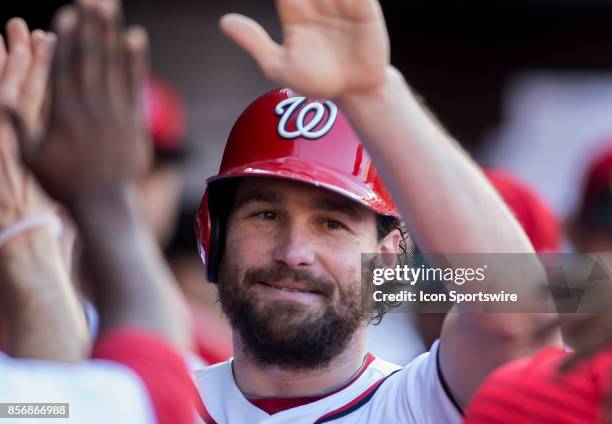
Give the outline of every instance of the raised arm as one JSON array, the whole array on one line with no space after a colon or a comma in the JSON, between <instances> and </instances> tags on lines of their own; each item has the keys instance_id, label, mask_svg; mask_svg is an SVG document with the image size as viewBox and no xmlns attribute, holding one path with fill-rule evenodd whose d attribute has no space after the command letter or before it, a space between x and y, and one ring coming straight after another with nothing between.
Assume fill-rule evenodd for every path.
<instances>
[{"instance_id":1,"label":"raised arm","mask_svg":"<svg viewBox=\"0 0 612 424\"><path fill-rule=\"evenodd\" d=\"M142 84L147 72L147 39L145 31L137 27L123 31L121 10L117 1L78 1L76 6L67 6L57 14L54 25L60 38L52 83L54 94L51 105L49 128L42 141L26 143L24 149L26 160L48 192L68 208L77 224L84 247L85 262L91 271L96 299L100 310L101 331L122 328L141 329L158 335L182 349L188 345L186 313L176 285L149 231L140 220L134 193L135 180L147 169L150 157L150 143L147 139L141 107Z\"/></svg>"},{"instance_id":2,"label":"raised arm","mask_svg":"<svg viewBox=\"0 0 612 424\"><path fill-rule=\"evenodd\" d=\"M304 95L335 98L348 116L377 165L401 210L410 232L424 252L449 253L494 253L499 252L532 253L533 249L519 225L473 161L440 126L420 103L399 72L389 65L389 42L379 3L375 0L277 0L276 4L283 29L283 45L276 44L256 22L239 15L227 15L221 19L221 29L253 57L268 77ZM535 343L530 336L533 329L553 318L547 315L533 314L500 315L450 314L443 333L440 353L442 370L455 396L463 403L467 402L474 390L490 371L510 359L533 351L542 343L552 342L555 337ZM527 282L526 295L533 292L528 284L542 275L535 260L519 277Z\"/></svg>"},{"instance_id":3,"label":"raised arm","mask_svg":"<svg viewBox=\"0 0 612 424\"><path fill-rule=\"evenodd\" d=\"M39 31L30 32L22 19L12 19L7 26L9 52L0 38L0 102L2 106L0 113L0 301L2 316L8 329L8 338L2 347L9 354L15 357L43 359L72 362L81 360L89 354L89 338L82 308L70 281L57 230L61 230L61 223L55 212L56 207L46 196L19 160L16 137L11 117L24 122L27 133L38 131L56 38L52 34Z\"/></svg>"},{"instance_id":4,"label":"raised arm","mask_svg":"<svg viewBox=\"0 0 612 424\"><path fill-rule=\"evenodd\" d=\"M182 353L189 345L186 312L179 293L148 228L142 224L134 194L136 180L148 166L150 142L146 139L141 108L141 86L147 71L147 37L141 28L123 29L119 2L112 0L78 0L75 5L67 6L58 12L54 25L60 38L52 80L53 92L48 128L38 140L27 136L24 129L22 147L24 159L48 193L65 204L76 222L83 247L84 260L91 271L94 295L100 314L100 332L92 353L92 358L105 360L101 367L96 362L83 365L83 379L70 379L74 385L67 389L65 399L75 399L91 417L87 422L117 421L172 423L191 423L194 416L192 400L193 388ZM62 394L62 385L53 381L69 378L73 370L55 370L54 377L41 383L41 388L58 387L56 394ZM11 390L9 398L19 398L19 390ZM95 400L95 405L90 405L89 399Z\"/></svg>"}]
</instances>

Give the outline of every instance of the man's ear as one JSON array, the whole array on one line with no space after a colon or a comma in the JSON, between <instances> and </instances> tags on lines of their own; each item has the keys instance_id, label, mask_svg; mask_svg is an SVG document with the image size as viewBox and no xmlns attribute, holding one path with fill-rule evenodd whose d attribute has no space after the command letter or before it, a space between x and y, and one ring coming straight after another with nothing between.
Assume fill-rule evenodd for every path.
<instances>
[{"instance_id":1,"label":"man's ear","mask_svg":"<svg viewBox=\"0 0 612 424\"><path fill-rule=\"evenodd\" d=\"M398 229L394 229L387 234L384 238L382 238L378 244L378 248L383 260L384 265L388 267L393 267L396 265L397 255L400 251L400 244L402 237Z\"/></svg>"}]
</instances>

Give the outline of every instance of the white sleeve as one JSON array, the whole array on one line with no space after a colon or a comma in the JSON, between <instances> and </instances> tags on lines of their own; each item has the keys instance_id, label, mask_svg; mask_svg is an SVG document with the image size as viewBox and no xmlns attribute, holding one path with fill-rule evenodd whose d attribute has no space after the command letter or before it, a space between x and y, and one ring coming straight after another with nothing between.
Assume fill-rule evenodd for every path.
<instances>
[{"instance_id":1,"label":"white sleeve","mask_svg":"<svg viewBox=\"0 0 612 424\"><path fill-rule=\"evenodd\" d=\"M420 355L398 372L388 378L388 379L381 387L380 399L388 406L382 410L385 416L386 422L398 422L424 424L462 423L462 413L450 397L438 368L438 358L439 341L436 341L429 352Z\"/></svg>"},{"instance_id":2,"label":"white sleeve","mask_svg":"<svg viewBox=\"0 0 612 424\"><path fill-rule=\"evenodd\" d=\"M34 360L12 359L0 356L0 373L2 380L0 387L0 403L11 402L69 403L69 419L54 419L53 422L103 424L147 424L156 422L155 414L144 385L136 374L128 368L109 361L93 360L74 365ZM26 423L30 421L20 419L15 421Z\"/></svg>"}]
</instances>

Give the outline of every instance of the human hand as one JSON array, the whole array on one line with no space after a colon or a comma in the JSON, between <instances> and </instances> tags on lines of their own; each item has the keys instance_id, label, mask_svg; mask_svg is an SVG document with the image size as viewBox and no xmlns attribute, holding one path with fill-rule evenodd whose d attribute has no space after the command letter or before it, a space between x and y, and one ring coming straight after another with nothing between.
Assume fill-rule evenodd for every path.
<instances>
[{"instance_id":1,"label":"human hand","mask_svg":"<svg viewBox=\"0 0 612 424\"><path fill-rule=\"evenodd\" d=\"M147 40L145 31L136 27L123 32L120 4L114 0L78 0L75 6L68 6L60 10L56 16L54 25L59 36L59 45L54 73L52 78L54 94L51 105L49 129L40 142L32 141L23 146L25 159L49 193L69 206L79 199L114 190L132 182L147 169L151 155L141 110L142 85L147 72Z\"/></svg>"},{"instance_id":2,"label":"human hand","mask_svg":"<svg viewBox=\"0 0 612 424\"><path fill-rule=\"evenodd\" d=\"M259 24L247 17L235 14L224 15L219 24L224 33L251 55L267 77L306 96L329 98L376 89L384 83L389 62L389 41L383 17L378 0L277 0L276 4L283 32L283 45L275 43Z\"/></svg>"},{"instance_id":3,"label":"human hand","mask_svg":"<svg viewBox=\"0 0 612 424\"><path fill-rule=\"evenodd\" d=\"M8 51L1 36L0 39L0 231L19 221L50 212L55 208L31 175L21 164L18 153L18 129L26 133L21 135L27 137L34 137L42 131L43 123L43 107L55 45L55 38L53 34L37 30L30 33L26 23L20 17L9 20L6 28L8 36Z\"/></svg>"}]
</instances>

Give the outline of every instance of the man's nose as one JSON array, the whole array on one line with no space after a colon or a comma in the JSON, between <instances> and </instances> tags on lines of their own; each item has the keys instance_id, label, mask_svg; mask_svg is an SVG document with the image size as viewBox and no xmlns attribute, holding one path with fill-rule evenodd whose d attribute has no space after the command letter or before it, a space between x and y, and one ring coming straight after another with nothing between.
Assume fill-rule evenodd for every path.
<instances>
[{"instance_id":1,"label":"man's nose","mask_svg":"<svg viewBox=\"0 0 612 424\"><path fill-rule=\"evenodd\" d=\"M274 260L278 262L282 262L291 268L297 268L312 265L315 259L315 252L312 239L307 230L303 225L293 224L287 227L279 236L278 242L274 254Z\"/></svg>"}]
</instances>

